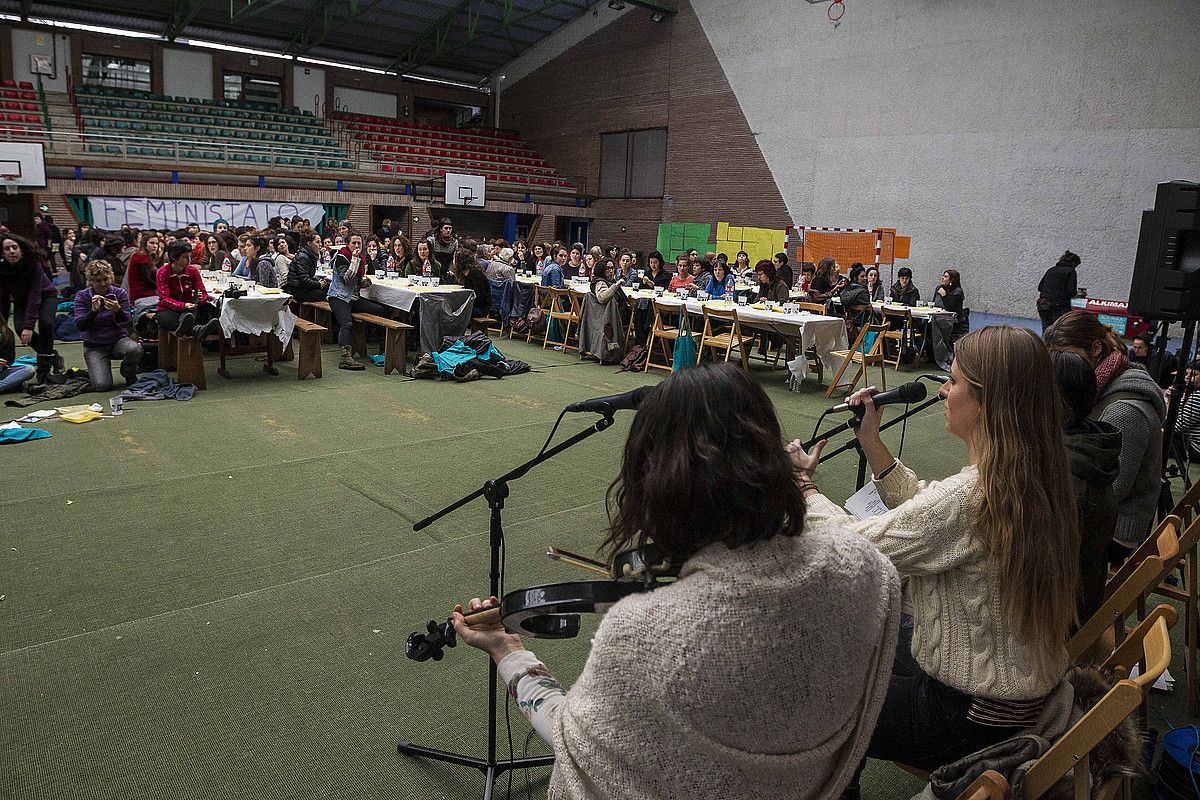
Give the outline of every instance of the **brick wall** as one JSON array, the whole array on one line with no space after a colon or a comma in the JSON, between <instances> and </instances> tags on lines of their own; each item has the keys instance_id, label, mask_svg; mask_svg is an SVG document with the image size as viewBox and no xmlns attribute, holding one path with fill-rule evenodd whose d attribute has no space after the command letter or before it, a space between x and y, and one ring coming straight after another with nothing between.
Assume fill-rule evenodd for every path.
<instances>
[{"instance_id":1,"label":"brick wall","mask_svg":"<svg viewBox=\"0 0 1200 800\"><path fill-rule=\"evenodd\" d=\"M583 180L591 193L599 183L600 133L659 127L667 127L666 196L661 200L598 200L592 205L595 216L589 235L592 243L616 242L643 251L653 248L660 222L693 221L784 228L791 222L783 198L689 1L683 0L675 17L656 24L644 10L627 14L505 90L501 102L501 126L515 129L567 177Z\"/></svg>"}]
</instances>

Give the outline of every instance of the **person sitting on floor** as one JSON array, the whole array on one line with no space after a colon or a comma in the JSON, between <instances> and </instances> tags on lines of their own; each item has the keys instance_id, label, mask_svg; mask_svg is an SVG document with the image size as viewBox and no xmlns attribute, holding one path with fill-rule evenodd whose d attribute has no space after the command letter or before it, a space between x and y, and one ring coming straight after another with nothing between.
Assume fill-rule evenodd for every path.
<instances>
[{"instance_id":1,"label":"person sitting on floor","mask_svg":"<svg viewBox=\"0 0 1200 800\"><path fill-rule=\"evenodd\" d=\"M1035 333L1021 327L989 326L960 339L948 381L942 387L947 431L963 441L969 465L943 480L923 482L891 453L880 437L880 411L871 400L874 388L857 391L847 402L865 412L856 435L871 468L877 490L889 510L860 521L820 493L813 481L823 443L807 454L798 440L791 443L796 479L804 490L810 520L839 524L869 539L907 579L905 598L912 603L913 627L902 630L888 693L866 755L930 771L1010 737L1037 720L1046 701L1070 665L1065 645L1075 616L1080 548L1075 499L1062 425L1063 411L1048 350Z\"/></svg>"},{"instance_id":2,"label":"person sitting on floor","mask_svg":"<svg viewBox=\"0 0 1200 800\"><path fill-rule=\"evenodd\" d=\"M544 287L552 287L560 289L566 289L563 270L568 261L568 249L560 245L554 251L554 260L542 267L540 285Z\"/></svg>"},{"instance_id":3,"label":"person sitting on floor","mask_svg":"<svg viewBox=\"0 0 1200 800\"><path fill-rule=\"evenodd\" d=\"M770 301L782 304L788 302L790 295L790 291L785 281L779 277L773 262L764 258L755 265L757 277L760 287L758 298L759 302Z\"/></svg>"},{"instance_id":4,"label":"person sitting on floor","mask_svg":"<svg viewBox=\"0 0 1200 800\"><path fill-rule=\"evenodd\" d=\"M475 296L472 317L483 318L490 314L492 299L487 277L481 269L475 255L465 248L460 248L455 255L452 276L452 281L474 292Z\"/></svg>"},{"instance_id":5,"label":"person sitting on floor","mask_svg":"<svg viewBox=\"0 0 1200 800\"><path fill-rule=\"evenodd\" d=\"M143 354L143 347L128 335L133 321L129 297L125 290L113 285L114 277L110 265L105 261L95 261L86 268L89 286L74 295L74 318L76 326L82 334L89 381L96 391L109 391L114 384L110 361L117 359L121 360L120 371L127 385L136 382Z\"/></svg>"},{"instance_id":6,"label":"person sitting on floor","mask_svg":"<svg viewBox=\"0 0 1200 800\"><path fill-rule=\"evenodd\" d=\"M692 271L692 263L686 254L682 253L676 259L676 273L670 278L667 289L668 291L673 293L682 289L690 291L695 285L695 280Z\"/></svg>"},{"instance_id":7,"label":"person sitting on floor","mask_svg":"<svg viewBox=\"0 0 1200 800\"><path fill-rule=\"evenodd\" d=\"M178 239L167 247L167 263L159 269L156 278L158 305L156 319L160 329L172 331L179 337L196 336L200 341L221 330L214 306L209 302L209 297L198 269L190 263L192 246L184 239Z\"/></svg>"},{"instance_id":8,"label":"person sitting on floor","mask_svg":"<svg viewBox=\"0 0 1200 800\"><path fill-rule=\"evenodd\" d=\"M335 320L337 342L340 348L339 368L352 371L360 371L366 368L354 359L351 344L354 312L388 316L386 307L360 296L360 289L371 286L371 278L366 275L366 263L363 251L363 239L361 235L352 232L348 244L337 251L330 265L332 280L328 287L327 298Z\"/></svg>"},{"instance_id":9,"label":"person sitting on floor","mask_svg":"<svg viewBox=\"0 0 1200 800\"><path fill-rule=\"evenodd\" d=\"M33 365L21 364L16 364L15 345L16 338L14 333L6 324L0 327L0 394L18 390L25 382L34 377L36 370Z\"/></svg>"},{"instance_id":10,"label":"person sitting on floor","mask_svg":"<svg viewBox=\"0 0 1200 800\"><path fill-rule=\"evenodd\" d=\"M300 245L296 254L288 266L287 278L282 288L299 303L317 302L325 299L329 284L328 278L317 278L320 241L320 236L316 231L309 229L299 235Z\"/></svg>"},{"instance_id":11,"label":"person sitting on floor","mask_svg":"<svg viewBox=\"0 0 1200 800\"><path fill-rule=\"evenodd\" d=\"M451 618L459 639L491 655L504 685L556 756L548 794L561 798L721 798L725 800L812 800L838 797L864 753L886 692L890 655L896 645L901 592L895 569L877 549L838 526L808 524L801 488L793 480L774 406L761 386L732 364L704 365L671 374L641 402L626 443L620 474L609 496L615 499L606 549L613 552L653 545L681 571L675 582L622 598L601 618L582 672L569 691L502 623L468 625L459 605ZM696 424L697 420L721 420L734 408L752 423L736 425ZM470 600L472 611L497 603Z\"/></svg>"}]
</instances>

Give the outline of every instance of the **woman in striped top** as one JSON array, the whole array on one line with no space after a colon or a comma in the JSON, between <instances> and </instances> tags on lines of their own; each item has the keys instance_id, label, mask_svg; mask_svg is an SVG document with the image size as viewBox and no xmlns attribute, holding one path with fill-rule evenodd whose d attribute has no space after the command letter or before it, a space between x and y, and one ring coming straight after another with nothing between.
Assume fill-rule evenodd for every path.
<instances>
[{"instance_id":1,"label":"woman in striped top","mask_svg":"<svg viewBox=\"0 0 1200 800\"><path fill-rule=\"evenodd\" d=\"M1200 462L1200 358L1192 362L1187 371L1184 395L1181 397L1175 430L1182 438L1187 449L1189 461Z\"/></svg>"}]
</instances>

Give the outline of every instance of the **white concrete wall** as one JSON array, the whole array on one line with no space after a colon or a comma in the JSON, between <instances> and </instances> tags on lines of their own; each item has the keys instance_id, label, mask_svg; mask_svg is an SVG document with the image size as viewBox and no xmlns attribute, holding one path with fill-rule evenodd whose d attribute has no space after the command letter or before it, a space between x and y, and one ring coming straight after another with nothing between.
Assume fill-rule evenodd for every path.
<instances>
[{"instance_id":1,"label":"white concrete wall","mask_svg":"<svg viewBox=\"0 0 1200 800\"><path fill-rule=\"evenodd\" d=\"M1061 2L972 0L885 0L846 4L846 15L835 28L826 17L826 7L789 0L691 0L797 224L857 227L894 227L913 237L911 265L921 292L928 295L945 267L961 269L969 307L1031 317L1039 276L1067 247L1082 257L1079 282L1094 297L1127 299L1142 209L1152 207L1156 183L1174 179L1200 180L1200 4L1195 0L1065 0Z\"/></svg>"},{"instance_id":2,"label":"white concrete wall","mask_svg":"<svg viewBox=\"0 0 1200 800\"><path fill-rule=\"evenodd\" d=\"M356 113L374 115L393 119L398 117L397 95L391 93L384 93L339 86L334 86L334 101L336 109Z\"/></svg>"},{"instance_id":3,"label":"white concrete wall","mask_svg":"<svg viewBox=\"0 0 1200 800\"><path fill-rule=\"evenodd\" d=\"M31 81L36 87L37 79L30 69L32 53L51 57L55 70L54 75L41 75L43 86L46 91L66 92L67 88L67 72L71 63L70 39L67 35L55 34L45 30L27 30L14 28L11 32L11 54L14 81Z\"/></svg>"},{"instance_id":4,"label":"white concrete wall","mask_svg":"<svg viewBox=\"0 0 1200 800\"><path fill-rule=\"evenodd\" d=\"M324 70L312 65L298 65L294 66L293 81L293 104L302 110L311 112L317 116L322 116L325 108L326 88L326 75Z\"/></svg>"},{"instance_id":5,"label":"white concrete wall","mask_svg":"<svg viewBox=\"0 0 1200 800\"><path fill-rule=\"evenodd\" d=\"M213 99L213 54L193 48L187 50L164 48L162 60L163 70L163 95L178 96L207 100Z\"/></svg>"}]
</instances>

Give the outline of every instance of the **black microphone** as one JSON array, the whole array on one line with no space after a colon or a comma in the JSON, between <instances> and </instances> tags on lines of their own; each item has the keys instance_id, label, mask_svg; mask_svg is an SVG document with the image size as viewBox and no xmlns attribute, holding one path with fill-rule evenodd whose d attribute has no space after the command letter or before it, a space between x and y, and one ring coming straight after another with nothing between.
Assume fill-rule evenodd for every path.
<instances>
[{"instance_id":1,"label":"black microphone","mask_svg":"<svg viewBox=\"0 0 1200 800\"><path fill-rule=\"evenodd\" d=\"M620 394L586 400L568 405L565 411L574 413L579 412L599 413L607 416L618 410L633 410L657 387L653 386L643 386L631 391Z\"/></svg>"},{"instance_id":2,"label":"black microphone","mask_svg":"<svg viewBox=\"0 0 1200 800\"><path fill-rule=\"evenodd\" d=\"M926 374L919 376L918 380L928 380L943 384L951 380L950 375L944 374Z\"/></svg>"},{"instance_id":3,"label":"black microphone","mask_svg":"<svg viewBox=\"0 0 1200 800\"><path fill-rule=\"evenodd\" d=\"M920 383L915 381L903 384L896 388L875 394L872 399L876 407L892 404L909 404L919 402L925 399L927 395L926 387ZM852 411L860 417L865 413L862 405L854 407L845 402L830 409L830 412Z\"/></svg>"}]
</instances>

